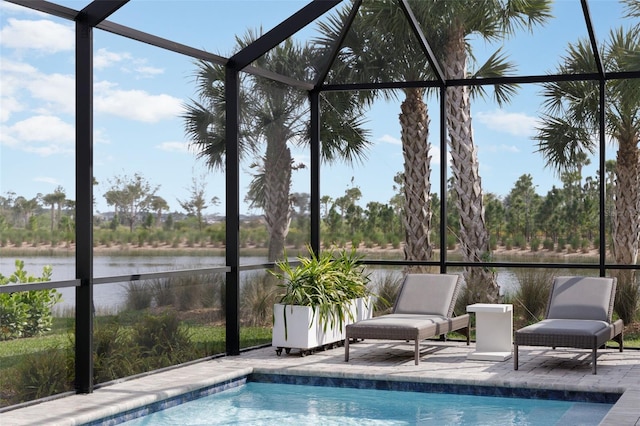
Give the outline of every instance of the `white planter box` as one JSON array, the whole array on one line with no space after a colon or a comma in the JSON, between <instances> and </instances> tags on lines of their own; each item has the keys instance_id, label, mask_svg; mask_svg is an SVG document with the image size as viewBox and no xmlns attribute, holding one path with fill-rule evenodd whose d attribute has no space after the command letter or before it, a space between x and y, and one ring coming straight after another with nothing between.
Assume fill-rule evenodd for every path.
<instances>
[{"instance_id":1,"label":"white planter box","mask_svg":"<svg viewBox=\"0 0 640 426\"><path fill-rule=\"evenodd\" d=\"M318 323L318 312L314 314L311 307L303 306L274 304L274 321L272 337L272 346L278 348L307 350L342 341L345 337L345 325L362 319L371 318L373 310L373 301L369 299L361 299L353 300L350 308L354 320L345 317L345 323L340 327L332 327L328 323L323 330L323 325ZM285 313L286 315L286 334L285 331Z\"/></svg>"}]
</instances>

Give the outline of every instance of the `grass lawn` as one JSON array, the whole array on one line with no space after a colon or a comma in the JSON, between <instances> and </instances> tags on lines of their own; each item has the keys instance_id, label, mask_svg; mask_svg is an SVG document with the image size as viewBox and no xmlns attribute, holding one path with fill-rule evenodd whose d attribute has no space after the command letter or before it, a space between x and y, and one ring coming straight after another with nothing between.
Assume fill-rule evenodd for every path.
<instances>
[{"instance_id":1,"label":"grass lawn","mask_svg":"<svg viewBox=\"0 0 640 426\"><path fill-rule=\"evenodd\" d=\"M55 347L64 348L72 344L73 319L65 318L55 318L51 332L45 335L4 341L0 341L0 371L10 368L16 365L24 355L40 352L46 349ZM224 325L213 326L209 325L200 325L188 324L188 330L192 341L208 355L224 353L226 331ZM240 334L240 348L246 348L271 342L271 327L241 327ZM124 325L125 329L130 326Z\"/></svg>"}]
</instances>

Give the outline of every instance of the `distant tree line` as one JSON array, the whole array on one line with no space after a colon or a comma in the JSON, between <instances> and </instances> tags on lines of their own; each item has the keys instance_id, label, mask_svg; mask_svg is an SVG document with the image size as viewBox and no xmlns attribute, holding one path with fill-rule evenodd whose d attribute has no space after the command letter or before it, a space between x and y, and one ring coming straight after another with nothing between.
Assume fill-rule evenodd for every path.
<instances>
[{"instance_id":1,"label":"distant tree line","mask_svg":"<svg viewBox=\"0 0 640 426\"><path fill-rule=\"evenodd\" d=\"M521 175L507 195L485 194L485 214L493 251L499 244L508 248L583 251L597 248L599 241L599 185L597 177L582 177L582 168L590 163L585 158L572 170L561 174L562 187L552 187L545 196L537 193L533 175ZM104 198L114 211L96 216L94 242L96 246L132 245L142 247L223 247L225 240L224 217L206 218L205 209L219 202L217 197L207 198L205 177L193 178L186 199L178 200L183 212L169 212L167 200L157 195L160 185L152 185L139 173L132 177L120 176L113 178ZM366 248L401 248L404 241L402 172L394 177L395 194L388 202L371 201L362 206L362 191L353 178L342 196L333 198L327 195L321 197L321 237L325 247L349 245ZM65 190L58 186L54 192L29 199L11 192L0 196L0 246L74 243L74 201L67 199ZM290 194L289 204L291 228L286 240L288 246L303 247L309 239L309 193L295 193ZM241 228L241 244L245 247L268 248L269 234L261 217L256 216L246 219ZM450 189L447 199L447 247L453 250L460 242L460 222ZM434 248L439 247L440 200L437 194L430 194L433 211L431 240ZM606 163L606 194L612 194L614 160ZM609 216L613 201L609 195L604 206ZM249 194L244 201L252 203Z\"/></svg>"}]
</instances>

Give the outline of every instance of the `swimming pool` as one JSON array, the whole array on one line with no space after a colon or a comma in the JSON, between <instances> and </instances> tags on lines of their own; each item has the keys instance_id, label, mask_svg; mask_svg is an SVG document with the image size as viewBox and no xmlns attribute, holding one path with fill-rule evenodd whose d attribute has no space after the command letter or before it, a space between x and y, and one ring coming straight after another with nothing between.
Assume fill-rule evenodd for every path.
<instances>
[{"instance_id":1,"label":"swimming pool","mask_svg":"<svg viewBox=\"0 0 640 426\"><path fill-rule=\"evenodd\" d=\"M154 425L196 425L219 424L284 425L314 424L339 425L359 424L382 425L418 424L431 425L556 425L598 425L620 395L602 393L570 392L475 386L458 386L442 384L364 380L253 374L246 377L228 382L114 417L91 423L91 425L108 425L123 424L127 426Z\"/></svg>"}]
</instances>

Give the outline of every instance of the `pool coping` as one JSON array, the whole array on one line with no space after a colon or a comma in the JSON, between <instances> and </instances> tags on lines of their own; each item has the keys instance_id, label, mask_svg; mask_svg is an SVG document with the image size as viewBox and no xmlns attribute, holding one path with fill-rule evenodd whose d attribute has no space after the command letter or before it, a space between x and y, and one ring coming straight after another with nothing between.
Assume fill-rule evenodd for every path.
<instances>
[{"instance_id":1,"label":"pool coping","mask_svg":"<svg viewBox=\"0 0 640 426\"><path fill-rule=\"evenodd\" d=\"M431 380L389 380L385 378L364 378L359 374L337 376L337 375L316 376L292 374L285 374L276 371L264 372L254 371L259 369L255 369L248 375L243 375L170 397L136 408L85 423L81 426L112 426L182 404L194 400L229 390L251 382L260 383L301 385L358 389L370 389L425 393L517 398L610 404L612 406L618 401L622 394L618 392L600 392L571 389L555 390L544 388L506 387L486 384L480 385L472 385L468 383L435 382Z\"/></svg>"}]
</instances>

